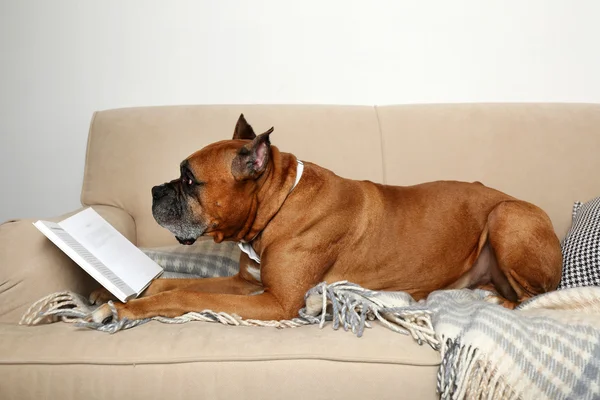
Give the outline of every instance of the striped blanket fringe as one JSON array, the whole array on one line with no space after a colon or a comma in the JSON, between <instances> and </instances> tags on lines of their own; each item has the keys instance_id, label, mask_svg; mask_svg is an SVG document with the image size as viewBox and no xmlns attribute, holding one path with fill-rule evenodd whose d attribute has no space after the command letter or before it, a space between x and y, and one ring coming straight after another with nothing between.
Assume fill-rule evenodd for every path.
<instances>
[{"instance_id":1,"label":"striped blanket fringe","mask_svg":"<svg viewBox=\"0 0 600 400\"><path fill-rule=\"evenodd\" d=\"M419 344L426 343L437 349L439 344L431 323L430 312L423 308L410 307L414 302L410 296L400 293L386 293L370 291L359 286L345 281L341 281L331 284L321 283L308 291L305 297L306 306L299 311L299 317L290 320L270 321L243 319L238 315L208 310L187 313L178 317L170 318L160 316L137 320L119 319L117 311L112 302L108 302L112 312L112 319L104 323L91 322L88 318L96 307L92 305L81 295L67 291L51 294L35 302L21 318L20 325L32 325L60 321L72 323L79 327L83 327L110 333L115 333L124 329L129 329L153 320L170 324L179 324L194 321L215 322L227 325L290 328L314 324L318 324L322 328L327 321L332 321L333 328L337 330L340 326L346 331L350 330L359 337L363 336L364 329L371 327L369 321L378 320L393 331L412 336Z\"/></svg>"},{"instance_id":2,"label":"striped blanket fringe","mask_svg":"<svg viewBox=\"0 0 600 400\"><path fill-rule=\"evenodd\" d=\"M442 399L483 399L506 400L516 400L520 397L495 370L492 362L481 356L481 352L475 347L471 345L464 345L449 338L442 345L439 352L443 355L437 377L437 391Z\"/></svg>"}]
</instances>

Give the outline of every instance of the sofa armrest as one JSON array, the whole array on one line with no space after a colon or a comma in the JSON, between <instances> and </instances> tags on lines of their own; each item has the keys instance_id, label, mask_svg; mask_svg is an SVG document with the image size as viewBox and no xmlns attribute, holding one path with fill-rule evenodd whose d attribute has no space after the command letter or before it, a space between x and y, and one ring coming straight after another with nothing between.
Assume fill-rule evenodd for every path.
<instances>
[{"instance_id":1,"label":"sofa armrest","mask_svg":"<svg viewBox=\"0 0 600 400\"><path fill-rule=\"evenodd\" d=\"M30 219L9 221L0 226L0 322L7 323L17 323L23 314L33 302L53 292L67 290L86 295L100 285L52 243L31 224L36 220ZM123 210L115 207L101 205L92 207L127 238L135 244L136 240L136 228L133 218ZM56 222L62 220L79 211L78 210L56 218L47 219Z\"/></svg>"}]
</instances>

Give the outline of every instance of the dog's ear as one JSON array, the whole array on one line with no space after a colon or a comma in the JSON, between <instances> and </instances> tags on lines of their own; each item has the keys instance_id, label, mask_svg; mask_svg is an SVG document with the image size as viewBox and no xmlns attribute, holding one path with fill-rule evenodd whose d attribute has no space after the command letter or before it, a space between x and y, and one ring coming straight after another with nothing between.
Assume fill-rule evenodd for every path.
<instances>
[{"instance_id":1,"label":"dog's ear","mask_svg":"<svg viewBox=\"0 0 600 400\"><path fill-rule=\"evenodd\" d=\"M241 148L233 160L232 165L232 172L236 180L255 179L259 177L265 170L268 164L270 156L270 135L274 129L273 127L267 131L255 137L252 141Z\"/></svg>"},{"instance_id":2,"label":"dog's ear","mask_svg":"<svg viewBox=\"0 0 600 400\"><path fill-rule=\"evenodd\" d=\"M256 138L256 136L251 125L248 124L243 114L240 114L234 130L233 139L245 139L252 140Z\"/></svg>"}]
</instances>

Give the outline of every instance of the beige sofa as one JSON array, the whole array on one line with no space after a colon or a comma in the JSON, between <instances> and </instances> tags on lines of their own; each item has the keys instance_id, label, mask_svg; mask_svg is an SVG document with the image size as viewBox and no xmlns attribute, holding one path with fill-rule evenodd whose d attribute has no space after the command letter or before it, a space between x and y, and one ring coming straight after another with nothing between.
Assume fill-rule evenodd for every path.
<instances>
[{"instance_id":1,"label":"beige sofa","mask_svg":"<svg viewBox=\"0 0 600 400\"><path fill-rule=\"evenodd\" d=\"M144 248L176 243L173 237L154 222L151 213L151 186L176 177L180 160L210 142L230 138L240 111L258 131L274 126L272 144L305 160L316 162L346 177L403 185L441 179L476 180L542 206L549 214L560 237L564 235L570 224L572 202L600 195L600 105L562 104L482 104L367 107L333 106L193 106L120 109L95 113L91 123L81 203L92 206L132 241ZM429 347L416 345L410 338L376 326L359 339L351 333L313 326L293 329L245 328L206 323L167 325L154 322L112 335L59 323L36 327L18 326L18 320L32 302L54 291L68 289L87 294L95 285L92 280L32 227L31 220L10 221L0 226L0 399L165 398L373 398L436 399L435 386L439 355Z\"/></svg>"}]
</instances>

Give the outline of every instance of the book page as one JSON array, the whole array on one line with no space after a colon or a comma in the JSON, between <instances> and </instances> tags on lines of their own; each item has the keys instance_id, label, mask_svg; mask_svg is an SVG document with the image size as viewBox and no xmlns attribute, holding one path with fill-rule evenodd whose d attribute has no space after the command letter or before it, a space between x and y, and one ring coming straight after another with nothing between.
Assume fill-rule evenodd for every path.
<instances>
[{"instance_id":1,"label":"book page","mask_svg":"<svg viewBox=\"0 0 600 400\"><path fill-rule=\"evenodd\" d=\"M135 294L134 290L130 287L97 258L78 242L57 223L45 221L37 221L34 225L39 230L67 255L104 287L122 301Z\"/></svg>"},{"instance_id":2,"label":"book page","mask_svg":"<svg viewBox=\"0 0 600 400\"><path fill-rule=\"evenodd\" d=\"M96 212L91 207L59 223L71 236L91 253L138 294L156 277L163 272L162 268L134 245Z\"/></svg>"}]
</instances>

